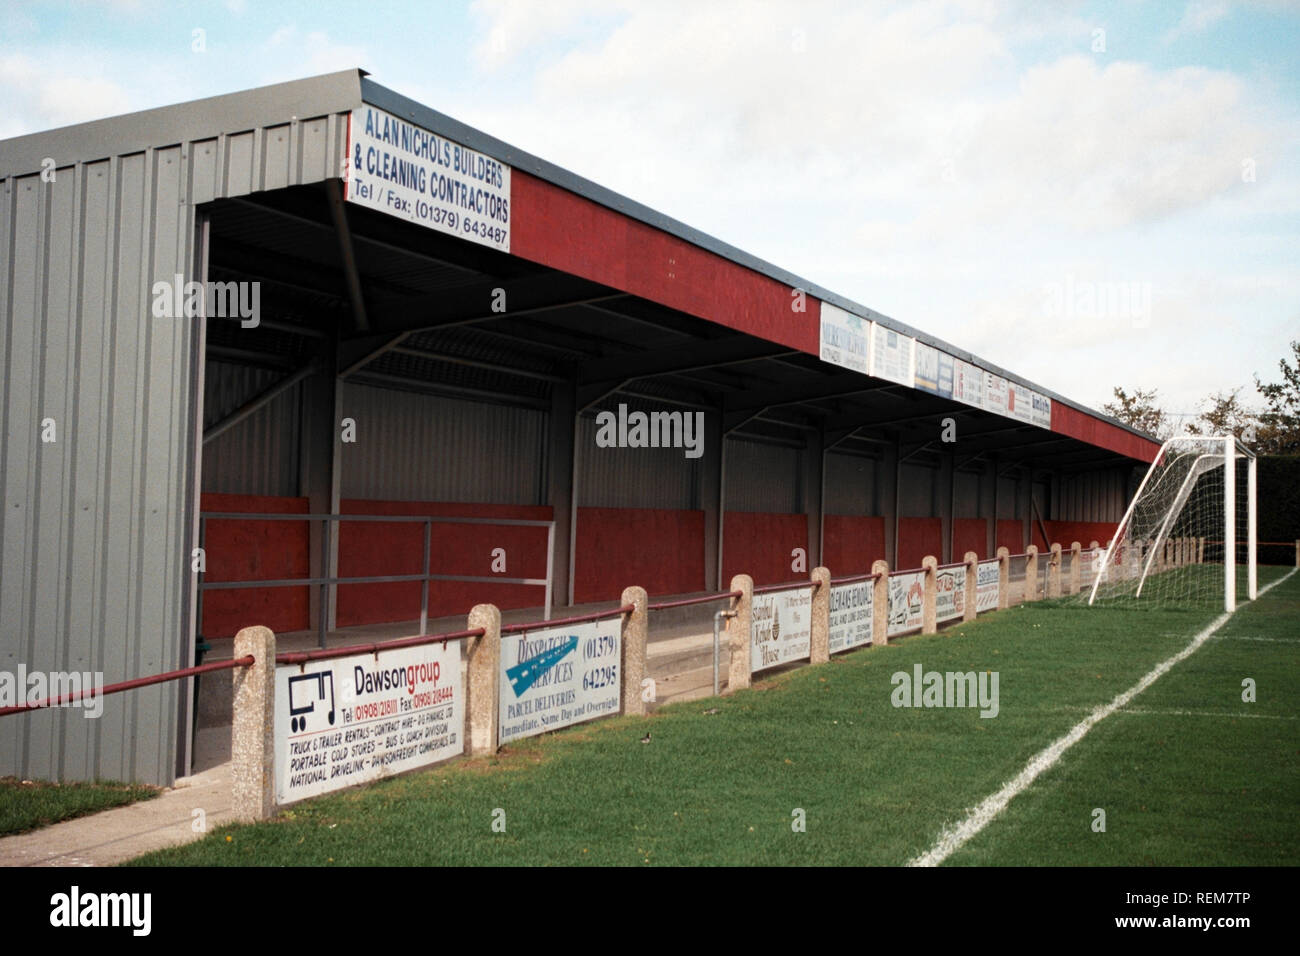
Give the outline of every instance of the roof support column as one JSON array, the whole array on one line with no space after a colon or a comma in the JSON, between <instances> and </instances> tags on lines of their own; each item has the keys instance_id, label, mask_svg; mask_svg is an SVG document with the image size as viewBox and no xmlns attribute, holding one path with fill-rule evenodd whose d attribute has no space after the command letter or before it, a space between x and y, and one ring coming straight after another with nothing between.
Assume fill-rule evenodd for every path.
<instances>
[{"instance_id":1,"label":"roof support column","mask_svg":"<svg viewBox=\"0 0 1300 956\"><path fill-rule=\"evenodd\" d=\"M704 513L704 588L722 590L721 542L722 524L725 439L722 430L722 411L721 408L705 413L704 453L700 473L701 488L699 494L700 506Z\"/></svg>"},{"instance_id":2,"label":"roof support column","mask_svg":"<svg viewBox=\"0 0 1300 956\"><path fill-rule=\"evenodd\" d=\"M565 595L569 604L573 602L572 575L574 557L573 549L576 455L575 440L577 432L576 407L576 386L571 383L555 383L551 393L551 409L548 428L547 479L547 504L551 507L555 528L551 561L553 575L552 592L556 600Z\"/></svg>"},{"instance_id":3,"label":"roof support column","mask_svg":"<svg viewBox=\"0 0 1300 956\"><path fill-rule=\"evenodd\" d=\"M952 547L954 523L955 497L954 453L949 445L941 454L939 473L939 496L938 507L941 524L941 563L949 563L955 560Z\"/></svg>"},{"instance_id":4,"label":"roof support column","mask_svg":"<svg viewBox=\"0 0 1300 956\"><path fill-rule=\"evenodd\" d=\"M899 500L901 465L900 441L896 438L893 444L885 446L885 451L878 468L878 485L880 489L880 499L884 507L886 559L891 568L898 568Z\"/></svg>"},{"instance_id":5,"label":"roof support column","mask_svg":"<svg viewBox=\"0 0 1300 956\"><path fill-rule=\"evenodd\" d=\"M340 423L342 416L342 381L337 374L337 338L332 334L322 347L318 371L305 379L302 384L300 435L301 448L300 461L299 494L308 499L308 510L315 514L338 514L341 496ZM321 523L313 521L309 526L309 567L311 577L336 576L338 547L338 522L329 529L329 552L326 560L322 560L323 537L326 532ZM309 590L310 628L321 631L321 589L312 586ZM330 588L325 614L325 631L335 626L336 589Z\"/></svg>"},{"instance_id":6,"label":"roof support column","mask_svg":"<svg viewBox=\"0 0 1300 956\"><path fill-rule=\"evenodd\" d=\"M804 455L803 507L807 517L807 537L809 565L821 566L823 561L822 544L825 467L825 457L823 435L819 431L807 433Z\"/></svg>"}]
</instances>

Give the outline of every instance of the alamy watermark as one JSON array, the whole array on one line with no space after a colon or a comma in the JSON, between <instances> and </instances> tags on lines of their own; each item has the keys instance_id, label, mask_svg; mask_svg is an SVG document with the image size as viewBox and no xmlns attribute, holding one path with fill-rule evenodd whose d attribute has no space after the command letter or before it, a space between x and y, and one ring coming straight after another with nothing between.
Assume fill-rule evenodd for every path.
<instances>
[{"instance_id":1,"label":"alamy watermark","mask_svg":"<svg viewBox=\"0 0 1300 956\"><path fill-rule=\"evenodd\" d=\"M1044 288L1044 312L1049 318L1083 319L1087 320L1118 319L1131 321L1134 327L1143 328L1150 323L1152 304L1152 286L1150 282L1132 281L1094 281L1078 280L1072 275L1066 275L1064 282L1047 283Z\"/></svg>"},{"instance_id":2,"label":"alamy watermark","mask_svg":"<svg viewBox=\"0 0 1300 956\"><path fill-rule=\"evenodd\" d=\"M652 412L634 411L629 413L627 404L619 403L617 412L606 410L596 414L597 431L595 441L597 446L603 448L621 447L632 448L683 448L686 459L694 459L702 456L704 439L704 412Z\"/></svg>"},{"instance_id":3,"label":"alamy watermark","mask_svg":"<svg viewBox=\"0 0 1300 956\"><path fill-rule=\"evenodd\" d=\"M953 672L923 671L922 664L916 663L910 676L906 671L895 672L890 678L895 690L891 691L891 702L894 707L915 707L980 708L980 718L995 718L999 711L999 672Z\"/></svg>"},{"instance_id":4,"label":"alamy watermark","mask_svg":"<svg viewBox=\"0 0 1300 956\"><path fill-rule=\"evenodd\" d=\"M151 311L154 318L191 318L205 316L240 319L241 328L256 328L260 323L260 281L205 282L185 281L183 275L177 274L170 280L157 280L150 289L153 297Z\"/></svg>"},{"instance_id":5,"label":"alamy watermark","mask_svg":"<svg viewBox=\"0 0 1300 956\"><path fill-rule=\"evenodd\" d=\"M0 707L26 706L71 707L84 709L83 717L91 719L100 717L103 711L103 694L104 678L102 672L54 671L28 671L25 665L20 663L16 672L0 671Z\"/></svg>"}]
</instances>

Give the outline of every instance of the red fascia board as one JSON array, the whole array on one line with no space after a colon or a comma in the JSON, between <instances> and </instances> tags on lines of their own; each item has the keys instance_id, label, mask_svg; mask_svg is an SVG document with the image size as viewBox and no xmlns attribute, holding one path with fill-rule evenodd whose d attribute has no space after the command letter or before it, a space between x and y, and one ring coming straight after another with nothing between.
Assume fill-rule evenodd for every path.
<instances>
[{"instance_id":1,"label":"red fascia board","mask_svg":"<svg viewBox=\"0 0 1300 956\"><path fill-rule=\"evenodd\" d=\"M674 236L517 169L511 171L511 254L648 299L679 311L814 355L819 354L819 304L809 296L805 312L793 312L792 288Z\"/></svg>"},{"instance_id":2,"label":"red fascia board","mask_svg":"<svg viewBox=\"0 0 1300 956\"><path fill-rule=\"evenodd\" d=\"M820 301L808 295L804 312L794 312L792 288L707 250L516 168L511 171L511 254L651 301L814 356L819 355ZM1144 462L1152 462L1160 445L1054 400L1051 430Z\"/></svg>"}]
</instances>

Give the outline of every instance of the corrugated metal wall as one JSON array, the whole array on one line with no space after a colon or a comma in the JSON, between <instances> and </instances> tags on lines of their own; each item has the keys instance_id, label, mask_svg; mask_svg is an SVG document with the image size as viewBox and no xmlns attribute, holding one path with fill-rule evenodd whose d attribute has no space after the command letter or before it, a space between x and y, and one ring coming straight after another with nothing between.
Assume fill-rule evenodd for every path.
<instances>
[{"instance_id":1,"label":"corrugated metal wall","mask_svg":"<svg viewBox=\"0 0 1300 956\"><path fill-rule=\"evenodd\" d=\"M801 449L747 440L727 439L725 473L725 506L726 511L781 513L798 513L802 511L803 474Z\"/></svg>"},{"instance_id":2,"label":"corrugated metal wall","mask_svg":"<svg viewBox=\"0 0 1300 956\"><path fill-rule=\"evenodd\" d=\"M28 138L7 149L7 163L42 151L42 143L61 144L53 183L31 174L4 177L0 205L0 302L6 303L0 335L4 438L0 451L0 669L103 671L106 683L191 664L188 628L190 520L199 325L193 320L151 317L151 290L155 281L196 277L196 203L335 176L344 148L346 113L197 140L177 136L165 149L124 144L139 131L162 137L144 118L128 118ZM110 778L169 784L175 773L182 684L168 684L108 697L97 721L72 708L5 718L0 723L0 774L63 779ZM187 128L218 113L193 106L159 112L160 120ZM241 103L286 117L296 110L246 94ZM57 442L41 442L41 422L50 417L57 424ZM221 122L245 121L234 109ZM299 96L306 86L272 95Z\"/></svg>"},{"instance_id":3,"label":"corrugated metal wall","mask_svg":"<svg viewBox=\"0 0 1300 956\"><path fill-rule=\"evenodd\" d=\"M299 494L300 427L301 423L301 384L279 395L247 418L203 446L202 491L207 492L254 495L295 496ZM285 373L209 360L205 368L204 425L208 428L281 379Z\"/></svg>"},{"instance_id":4,"label":"corrugated metal wall","mask_svg":"<svg viewBox=\"0 0 1300 956\"><path fill-rule=\"evenodd\" d=\"M686 510L699 509L700 468L703 458L686 458L684 448L639 448L597 447L596 442L597 428L594 415L584 416L579 421L578 435L579 449L578 494L580 507L641 508ZM668 407L619 398L632 411L680 411L683 416L696 414L690 409Z\"/></svg>"},{"instance_id":5,"label":"corrugated metal wall","mask_svg":"<svg viewBox=\"0 0 1300 956\"><path fill-rule=\"evenodd\" d=\"M1114 468L1063 476L1059 484L1059 499L1054 503L1053 516L1061 520L1088 521L1120 521L1134 490L1131 475L1136 470L1126 467ZM1136 469L1138 475L1143 469Z\"/></svg>"},{"instance_id":6,"label":"corrugated metal wall","mask_svg":"<svg viewBox=\"0 0 1300 956\"><path fill-rule=\"evenodd\" d=\"M825 487L824 508L825 514L840 515L882 515L876 499L877 473L880 463L875 459L865 456L832 452L825 456Z\"/></svg>"},{"instance_id":7,"label":"corrugated metal wall","mask_svg":"<svg viewBox=\"0 0 1300 956\"><path fill-rule=\"evenodd\" d=\"M478 502L526 505L545 504L547 413L535 409L489 404L346 383L343 389L343 414L356 420L356 443L341 443L341 497L396 500Z\"/></svg>"},{"instance_id":8,"label":"corrugated metal wall","mask_svg":"<svg viewBox=\"0 0 1300 956\"><path fill-rule=\"evenodd\" d=\"M938 500L940 477L938 469L911 463L904 463L901 467L899 493L899 515L909 517L937 517L940 513Z\"/></svg>"}]
</instances>

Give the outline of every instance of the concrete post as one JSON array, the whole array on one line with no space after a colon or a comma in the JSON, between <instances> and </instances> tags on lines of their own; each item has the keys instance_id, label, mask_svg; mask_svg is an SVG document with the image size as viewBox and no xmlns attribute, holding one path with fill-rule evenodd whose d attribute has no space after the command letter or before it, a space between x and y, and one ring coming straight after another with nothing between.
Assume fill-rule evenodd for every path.
<instances>
[{"instance_id":1,"label":"concrete post","mask_svg":"<svg viewBox=\"0 0 1300 956\"><path fill-rule=\"evenodd\" d=\"M1059 542L1051 545L1048 569L1047 597L1052 598L1059 598L1061 594L1061 568L1062 550Z\"/></svg>"},{"instance_id":2,"label":"concrete post","mask_svg":"<svg viewBox=\"0 0 1300 956\"><path fill-rule=\"evenodd\" d=\"M883 560L875 560L870 571L876 576L873 582L873 616L872 639L873 647L886 646L888 642L888 587L889 563Z\"/></svg>"},{"instance_id":3,"label":"concrete post","mask_svg":"<svg viewBox=\"0 0 1300 956\"><path fill-rule=\"evenodd\" d=\"M1009 608L1009 581L1010 567L1009 549L1005 546L999 546L996 553L999 564L999 577L997 610L1003 610Z\"/></svg>"},{"instance_id":4,"label":"concrete post","mask_svg":"<svg viewBox=\"0 0 1300 956\"><path fill-rule=\"evenodd\" d=\"M751 641L753 581L749 575L741 574L731 578L729 590L742 592L740 599L733 598L731 608L735 614L727 622L730 652L730 662L727 693L747 688L751 685Z\"/></svg>"},{"instance_id":5,"label":"concrete post","mask_svg":"<svg viewBox=\"0 0 1300 956\"><path fill-rule=\"evenodd\" d=\"M1081 581L1081 556L1082 550L1080 542L1075 541L1071 543L1071 565L1068 580L1068 593L1072 595L1079 593Z\"/></svg>"},{"instance_id":6,"label":"concrete post","mask_svg":"<svg viewBox=\"0 0 1300 956\"><path fill-rule=\"evenodd\" d=\"M938 560L933 556L925 556L921 564L924 570L923 585L923 619L922 634L933 634L937 632L936 608L937 598L937 572Z\"/></svg>"},{"instance_id":7,"label":"concrete post","mask_svg":"<svg viewBox=\"0 0 1300 956\"><path fill-rule=\"evenodd\" d=\"M1025 569L1025 579L1023 601L1035 601L1040 598L1037 591L1038 575L1038 550L1036 545L1030 544L1027 548L1027 555Z\"/></svg>"},{"instance_id":8,"label":"concrete post","mask_svg":"<svg viewBox=\"0 0 1300 956\"><path fill-rule=\"evenodd\" d=\"M275 661L275 635L267 627L255 626L239 630L234 640L234 659L252 655L255 659L254 665L233 669L232 771L232 796L234 817L243 823L267 819L275 813L274 725Z\"/></svg>"},{"instance_id":9,"label":"concrete post","mask_svg":"<svg viewBox=\"0 0 1300 956\"><path fill-rule=\"evenodd\" d=\"M978 554L973 551L967 551L964 555L966 570L964 586L963 621L974 621L977 616L977 600Z\"/></svg>"},{"instance_id":10,"label":"concrete post","mask_svg":"<svg viewBox=\"0 0 1300 956\"><path fill-rule=\"evenodd\" d=\"M814 586L812 590L810 664L826 663L829 659L829 629L831 574L827 568L819 566L813 569L811 576Z\"/></svg>"},{"instance_id":11,"label":"concrete post","mask_svg":"<svg viewBox=\"0 0 1300 956\"><path fill-rule=\"evenodd\" d=\"M641 695L641 686L646 667L646 650L648 635L648 599L646 589L633 585L622 592L621 601L622 605L633 605L635 610L622 616L622 714L644 715L647 709Z\"/></svg>"},{"instance_id":12,"label":"concrete post","mask_svg":"<svg viewBox=\"0 0 1300 956\"><path fill-rule=\"evenodd\" d=\"M482 628L485 633L480 637L466 639L467 669L465 718L468 724L464 738L469 742L468 752L472 755L491 754L496 752L498 746L499 726L498 688L501 646L500 628L501 622L499 608L490 604L480 604L473 608L468 617L468 629Z\"/></svg>"}]
</instances>

